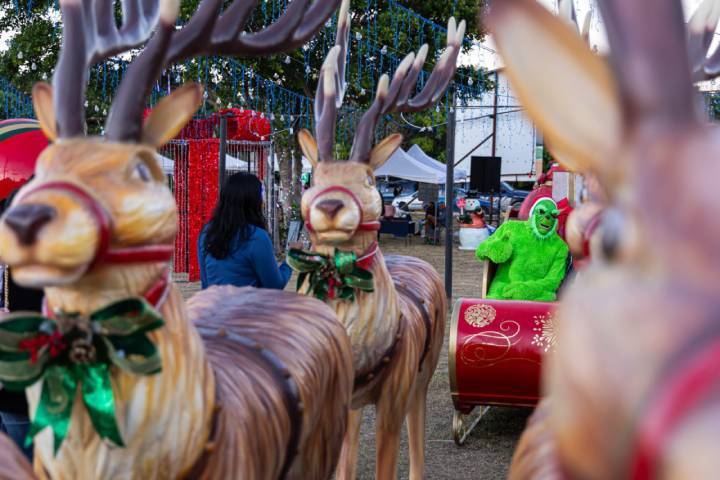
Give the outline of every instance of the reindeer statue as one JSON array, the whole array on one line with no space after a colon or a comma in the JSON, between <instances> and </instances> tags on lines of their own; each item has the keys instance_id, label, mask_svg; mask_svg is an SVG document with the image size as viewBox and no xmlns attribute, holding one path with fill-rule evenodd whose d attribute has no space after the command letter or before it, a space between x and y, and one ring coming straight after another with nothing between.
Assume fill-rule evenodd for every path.
<instances>
[{"instance_id":1,"label":"reindeer statue","mask_svg":"<svg viewBox=\"0 0 720 480\"><path fill-rule=\"evenodd\" d=\"M402 136L394 133L373 147L374 129L382 116L392 112L411 112L426 109L441 98L454 73L465 27L464 21L457 27L454 19L449 20L448 47L439 59L423 90L414 97L410 97L425 62L427 45L405 57L396 70L391 83L385 74L380 78L374 102L361 118L354 139L349 161L336 161L333 154L336 116L345 92L345 65L350 16L340 16L336 46L329 52L321 70L315 102L317 143L308 131L299 131L299 142L304 153L314 166L313 185L302 197L302 210L314 252L290 251L291 264L301 271L299 290L326 299L346 328L351 339L356 373L352 409L337 475L341 479L355 478L359 430L363 405L374 404L377 410L376 443L377 452L376 479L395 478L401 427L407 415L411 463L410 479L423 479L426 393L443 344L447 302L440 277L429 264L412 257L391 256L385 259L376 244L382 202L375 185L374 170L381 166L402 143Z\"/></svg>"},{"instance_id":2,"label":"reindeer statue","mask_svg":"<svg viewBox=\"0 0 720 480\"><path fill-rule=\"evenodd\" d=\"M708 21L691 20L689 38L685 30L681 3L677 0L603 0L599 2L609 38L609 62L591 53L577 35L533 0L506 0L493 3L489 20L516 94L549 140L585 171L597 177L607 197L594 261L566 292L560 308L561 321L556 351L543 375L547 398L528 426L511 466L511 479L570 478L697 479L716 478L720 469L718 425L720 341L718 311L720 258L716 253L720 227L705 216L720 204L715 185L720 166L713 156L720 155L720 132L701 118L691 81L716 75L718 52L706 55L717 23L717 2L703 4ZM693 50L699 38L703 47Z\"/></svg>"},{"instance_id":3,"label":"reindeer statue","mask_svg":"<svg viewBox=\"0 0 720 480\"><path fill-rule=\"evenodd\" d=\"M712 42L716 28L720 19L720 3L716 0L704 0L695 11L688 22L688 39L687 44L693 82L700 82L713 79L720 73L718 61L720 57L720 50L712 51ZM567 241L576 258L589 255L592 250L598 252L601 247L602 229L601 218L607 203L607 197L601 185L593 175L586 175L586 198L582 206L573 212L568 220ZM570 4L571 17L575 18L572 2L568 0L559 0ZM572 159L562 159L565 164L573 165ZM583 32L583 38L587 41L587 36Z\"/></svg>"},{"instance_id":4,"label":"reindeer statue","mask_svg":"<svg viewBox=\"0 0 720 480\"><path fill-rule=\"evenodd\" d=\"M5 386L37 383L27 389L33 420L35 473L43 478L64 479L119 478L328 479L337 464L352 392L352 349L346 333L331 309L319 301L289 293L249 288L215 287L194 296L187 306L169 278L168 264L176 229L176 205L154 156L155 149L173 138L201 104L203 90L195 84L183 86L161 100L143 125L141 121L146 96L162 69L179 60L205 54L267 55L296 48L312 37L335 11L338 0L294 0L272 26L258 33L242 32L256 2L236 1L220 12L222 0L203 0L191 20L181 29L176 28L179 0L123 0L123 24L116 27L114 1L60 0L64 24L62 47L52 86L38 83L33 90L34 108L44 131L53 142L39 157L34 179L22 189L0 223L0 252L20 284L45 288L44 315L18 314L0 321L0 373ZM147 45L129 67L112 106L104 138L84 137L84 92L88 68L97 61L140 46Z\"/></svg>"}]
</instances>

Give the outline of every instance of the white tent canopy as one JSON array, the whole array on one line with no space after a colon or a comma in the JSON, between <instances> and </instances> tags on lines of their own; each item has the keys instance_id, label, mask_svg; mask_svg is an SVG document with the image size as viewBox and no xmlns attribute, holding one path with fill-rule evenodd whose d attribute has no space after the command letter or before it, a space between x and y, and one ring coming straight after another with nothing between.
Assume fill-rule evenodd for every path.
<instances>
[{"instance_id":1,"label":"white tent canopy","mask_svg":"<svg viewBox=\"0 0 720 480\"><path fill-rule=\"evenodd\" d=\"M379 169L374 174L379 177L384 176L391 176L404 179L426 183L441 184L445 184L446 169L446 165L430 157L418 145L414 145L406 152L399 148L387 162ZM458 170L456 169L454 175L455 183L466 181L467 173L464 169ZM302 173L308 173L312 171L312 166L309 160L304 156L302 156Z\"/></svg>"},{"instance_id":2,"label":"white tent canopy","mask_svg":"<svg viewBox=\"0 0 720 480\"><path fill-rule=\"evenodd\" d=\"M376 177L386 176L390 176L423 183L438 184L445 184L446 174L443 163L436 162L443 166L442 170L426 164L412 157L401 148L398 148L393 154L387 162L375 171ZM464 181L464 175L461 180L455 181Z\"/></svg>"},{"instance_id":3,"label":"white tent canopy","mask_svg":"<svg viewBox=\"0 0 720 480\"><path fill-rule=\"evenodd\" d=\"M239 159L228 154L226 154L226 170L235 171L247 171L248 167L248 162ZM163 172L167 175L174 175L174 160L157 153L156 154L156 158L160 165Z\"/></svg>"},{"instance_id":4,"label":"white tent canopy","mask_svg":"<svg viewBox=\"0 0 720 480\"><path fill-rule=\"evenodd\" d=\"M407 152L408 155L424 165L437 169L445 174L446 170L446 165L434 159L426 154L417 144L414 144ZM467 173L465 169L454 169L454 177L455 183L465 181L467 177Z\"/></svg>"},{"instance_id":5,"label":"white tent canopy","mask_svg":"<svg viewBox=\"0 0 720 480\"><path fill-rule=\"evenodd\" d=\"M248 171L248 162L239 159L228 154L226 154L226 169L233 171Z\"/></svg>"}]
</instances>

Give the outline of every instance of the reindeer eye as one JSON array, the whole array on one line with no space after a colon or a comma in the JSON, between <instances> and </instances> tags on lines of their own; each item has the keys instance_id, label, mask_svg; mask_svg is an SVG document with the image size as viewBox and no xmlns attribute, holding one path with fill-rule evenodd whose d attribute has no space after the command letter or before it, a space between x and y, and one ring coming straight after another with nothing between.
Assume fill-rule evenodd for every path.
<instances>
[{"instance_id":1,"label":"reindeer eye","mask_svg":"<svg viewBox=\"0 0 720 480\"><path fill-rule=\"evenodd\" d=\"M612 262L629 260L636 251L638 241L637 232L634 223L627 218L627 216L615 208L606 210L603 216L602 228L600 240L600 245L603 257L607 260Z\"/></svg>"},{"instance_id":2,"label":"reindeer eye","mask_svg":"<svg viewBox=\"0 0 720 480\"><path fill-rule=\"evenodd\" d=\"M148 182L152 181L152 175L148 166L144 162L140 161L135 166L133 172L133 177L141 180L144 182Z\"/></svg>"}]
</instances>

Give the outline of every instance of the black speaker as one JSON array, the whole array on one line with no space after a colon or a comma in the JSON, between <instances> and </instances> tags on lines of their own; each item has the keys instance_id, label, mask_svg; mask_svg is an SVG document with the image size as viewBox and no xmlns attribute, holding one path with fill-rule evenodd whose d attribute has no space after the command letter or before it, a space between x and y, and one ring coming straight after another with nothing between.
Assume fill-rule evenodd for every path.
<instances>
[{"instance_id":1,"label":"black speaker","mask_svg":"<svg viewBox=\"0 0 720 480\"><path fill-rule=\"evenodd\" d=\"M470 189L485 194L500 194L501 169L501 157L479 156L473 156L471 159L470 184Z\"/></svg>"}]
</instances>

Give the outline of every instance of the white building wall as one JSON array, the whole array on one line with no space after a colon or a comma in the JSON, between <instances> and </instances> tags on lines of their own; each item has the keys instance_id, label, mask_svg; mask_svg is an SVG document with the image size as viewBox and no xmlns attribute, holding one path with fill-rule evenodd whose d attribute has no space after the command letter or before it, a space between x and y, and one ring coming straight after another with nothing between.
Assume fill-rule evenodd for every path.
<instances>
[{"instance_id":1,"label":"white building wall","mask_svg":"<svg viewBox=\"0 0 720 480\"><path fill-rule=\"evenodd\" d=\"M514 96L504 75L498 74L498 107L496 149L496 155L502 158L502 175L506 181L534 181L535 155L535 127L525 115L518 101ZM492 156L492 139L485 142L481 147L475 148L480 142L491 134L493 129L493 106L495 90L485 92L479 100L469 102L467 108L458 107L456 119L455 150L455 161L465 156L473 149L472 153L455 168L464 168L469 173L472 156Z\"/></svg>"}]
</instances>

